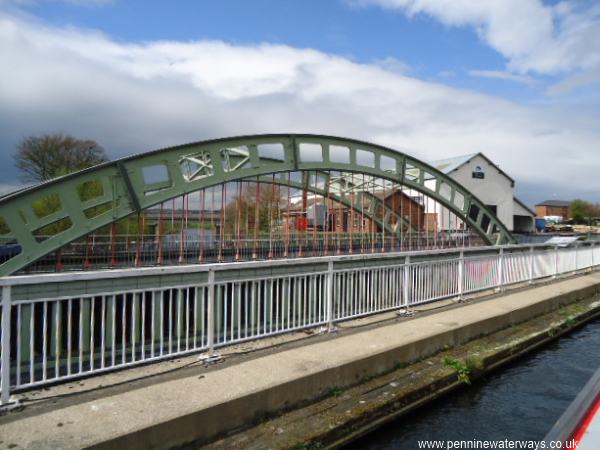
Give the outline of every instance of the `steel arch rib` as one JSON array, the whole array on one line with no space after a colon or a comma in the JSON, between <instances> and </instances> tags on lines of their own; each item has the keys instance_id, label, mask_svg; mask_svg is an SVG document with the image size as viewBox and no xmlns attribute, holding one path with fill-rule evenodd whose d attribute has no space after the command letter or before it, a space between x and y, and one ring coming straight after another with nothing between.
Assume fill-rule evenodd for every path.
<instances>
[{"instance_id":1,"label":"steel arch rib","mask_svg":"<svg viewBox=\"0 0 600 450\"><path fill-rule=\"evenodd\" d=\"M211 140L177 146L132 156L100 165L37 185L0 198L0 215L10 230L10 236L15 238L22 248L22 252L0 266L0 276L9 275L85 234L137 212L178 196L222 183L282 172L309 171L339 171L353 173L362 173L401 184L435 199L465 222L488 244L503 244L515 242L509 231L482 202L454 180L424 162L389 148L356 140L338 137L302 134L272 134L244 136ZM57 196L60 200L60 209L44 217L37 217L32 204L50 196ZM71 222L70 228L43 241L36 241L35 231L60 220ZM81 200L78 191L84 184L94 182L103 187L96 198ZM89 216L88 212L102 205L107 210L96 216ZM273 159L272 151L281 156Z\"/></svg>"}]
</instances>

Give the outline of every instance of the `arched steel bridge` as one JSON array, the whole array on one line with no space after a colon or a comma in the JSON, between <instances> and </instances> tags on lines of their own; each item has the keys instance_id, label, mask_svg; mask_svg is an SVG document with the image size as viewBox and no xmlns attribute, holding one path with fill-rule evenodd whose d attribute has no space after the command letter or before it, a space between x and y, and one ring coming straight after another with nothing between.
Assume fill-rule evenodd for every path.
<instances>
[{"instance_id":1,"label":"arched steel bridge","mask_svg":"<svg viewBox=\"0 0 600 450\"><path fill-rule=\"evenodd\" d=\"M73 243L85 238L79 255L87 261L98 242L96 232L109 228L107 246L111 248L113 266L117 244L115 224L137 214L137 238L125 242L125 249L136 255L136 264L152 240L158 264L170 261L164 256L169 239L181 248L179 262L190 260L189 250L199 254L195 262L204 261L204 252L214 251L220 260L230 246L238 261L243 249L249 249L249 257L258 258L262 244L257 244L266 230L265 246L269 257L302 255L302 251L316 254L317 242L328 251L353 253L360 238L361 252L366 245L372 251L407 250L421 245L431 248L441 245L464 245L464 235L473 232L485 245L513 244L512 235L483 202L454 180L424 162L389 148L347 138L302 134L269 134L210 140L163 149L110 162L59 178L0 198L0 242L15 249L1 259L0 276L14 274L51 255L59 259L75 252ZM182 226L172 228L182 238L173 240L164 229L165 220L175 224L175 215ZM150 215L154 217L157 230L143 242ZM210 237L192 246L189 242L206 231ZM190 238L186 228L197 218L196 234ZM258 210L268 203L268 218ZM191 193L201 193L190 202ZM273 250L278 244L282 250L279 254ZM170 211L163 206L170 201Z\"/></svg>"}]
</instances>

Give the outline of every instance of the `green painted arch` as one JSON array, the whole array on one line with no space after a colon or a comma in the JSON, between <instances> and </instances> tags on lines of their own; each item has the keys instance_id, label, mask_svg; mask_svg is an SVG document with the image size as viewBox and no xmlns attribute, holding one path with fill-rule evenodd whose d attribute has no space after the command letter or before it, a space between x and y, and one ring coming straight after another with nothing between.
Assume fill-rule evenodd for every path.
<instances>
[{"instance_id":1,"label":"green painted arch","mask_svg":"<svg viewBox=\"0 0 600 450\"><path fill-rule=\"evenodd\" d=\"M435 199L465 222L488 244L505 244L515 242L510 233L494 214L481 201L452 179L424 162L386 147L346 138L301 134L273 134L246 136L211 140L183 145L132 156L100 165L37 185L0 198L0 216L10 230L8 235L15 238L22 248L22 252L0 265L0 276L10 275L38 259L99 228L170 199L222 183L286 172L311 171L338 171L350 173L362 173L400 184ZM71 224L68 229L43 241L36 241L35 232L58 221L66 221ZM32 205L47 198L59 199L59 207L44 217L37 216ZM89 182L101 187L95 197L82 199L79 193ZM96 215L93 211L103 211Z\"/></svg>"}]
</instances>

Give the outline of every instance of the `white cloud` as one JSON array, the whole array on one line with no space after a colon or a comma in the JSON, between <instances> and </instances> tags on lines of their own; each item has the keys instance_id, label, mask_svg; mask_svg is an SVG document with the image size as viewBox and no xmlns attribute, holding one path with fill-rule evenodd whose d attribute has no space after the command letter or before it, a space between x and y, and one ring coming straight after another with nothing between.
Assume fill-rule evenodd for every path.
<instances>
[{"instance_id":1,"label":"white cloud","mask_svg":"<svg viewBox=\"0 0 600 450\"><path fill-rule=\"evenodd\" d=\"M482 150L518 180L574 191L589 189L588 181L596 178L596 168L600 165L598 111L582 113L553 107L524 106L490 96L419 80L377 64L368 65L309 49L298 49L280 45L237 46L218 41L122 43L96 32L74 29L56 28L5 14L0 17L0 53L3 57L3 69L0 75L0 180L9 184L15 177L8 160L21 136L46 132L60 131L98 140L114 157L207 138L251 133L298 132L331 134L363 139L400 149L426 160Z\"/></svg>"},{"instance_id":2,"label":"white cloud","mask_svg":"<svg viewBox=\"0 0 600 450\"><path fill-rule=\"evenodd\" d=\"M570 76L565 79L558 82L548 88L547 93L553 96L566 94L574 90L599 84L600 82L600 65L599 67Z\"/></svg>"},{"instance_id":3,"label":"white cloud","mask_svg":"<svg viewBox=\"0 0 600 450\"><path fill-rule=\"evenodd\" d=\"M538 82L532 77L525 75L520 75L511 73L506 71L484 70L469 70L468 73L471 76L488 78L497 79L520 83L528 85L532 85Z\"/></svg>"},{"instance_id":4,"label":"white cloud","mask_svg":"<svg viewBox=\"0 0 600 450\"><path fill-rule=\"evenodd\" d=\"M554 5L545 4L542 0L487 0L483 1L463 0L347 0L351 3L365 6L376 5L384 8L401 10L408 15L426 14L449 26L469 26L475 28L481 39L508 59L508 68L512 71L521 73L534 72L545 74L553 74L576 70L586 70L600 65L600 6L596 3L586 3L571 1L563 1Z\"/></svg>"},{"instance_id":5,"label":"white cloud","mask_svg":"<svg viewBox=\"0 0 600 450\"><path fill-rule=\"evenodd\" d=\"M444 78L448 78L455 77L457 73L451 70L443 70L439 72L438 72L437 76L440 77Z\"/></svg>"},{"instance_id":6,"label":"white cloud","mask_svg":"<svg viewBox=\"0 0 600 450\"><path fill-rule=\"evenodd\" d=\"M393 57L388 57L383 59L377 60L372 63L390 72L394 72L400 74L406 75L410 73L411 67L407 64Z\"/></svg>"}]
</instances>

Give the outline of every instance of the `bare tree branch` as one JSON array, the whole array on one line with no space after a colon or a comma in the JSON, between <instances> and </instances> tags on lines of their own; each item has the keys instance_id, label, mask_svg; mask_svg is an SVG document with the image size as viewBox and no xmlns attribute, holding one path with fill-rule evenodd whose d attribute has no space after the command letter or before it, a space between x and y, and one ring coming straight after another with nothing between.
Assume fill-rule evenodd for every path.
<instances>
[{"instance_id":1,"label":"bare tree branch","mask_svg":"<svg viewBox=\"0 0 600 450\"><path fill-rule=\"evenodd\" d=\"M41 182L76 171L81 170L99 164L108 160L103 148L96 141L78 139L72 136L60 134L48 134L40 136L32 136L24 138L18 146L14 157L16 166L22 173L23 181Z\"/></svg>"}]
</instances>

